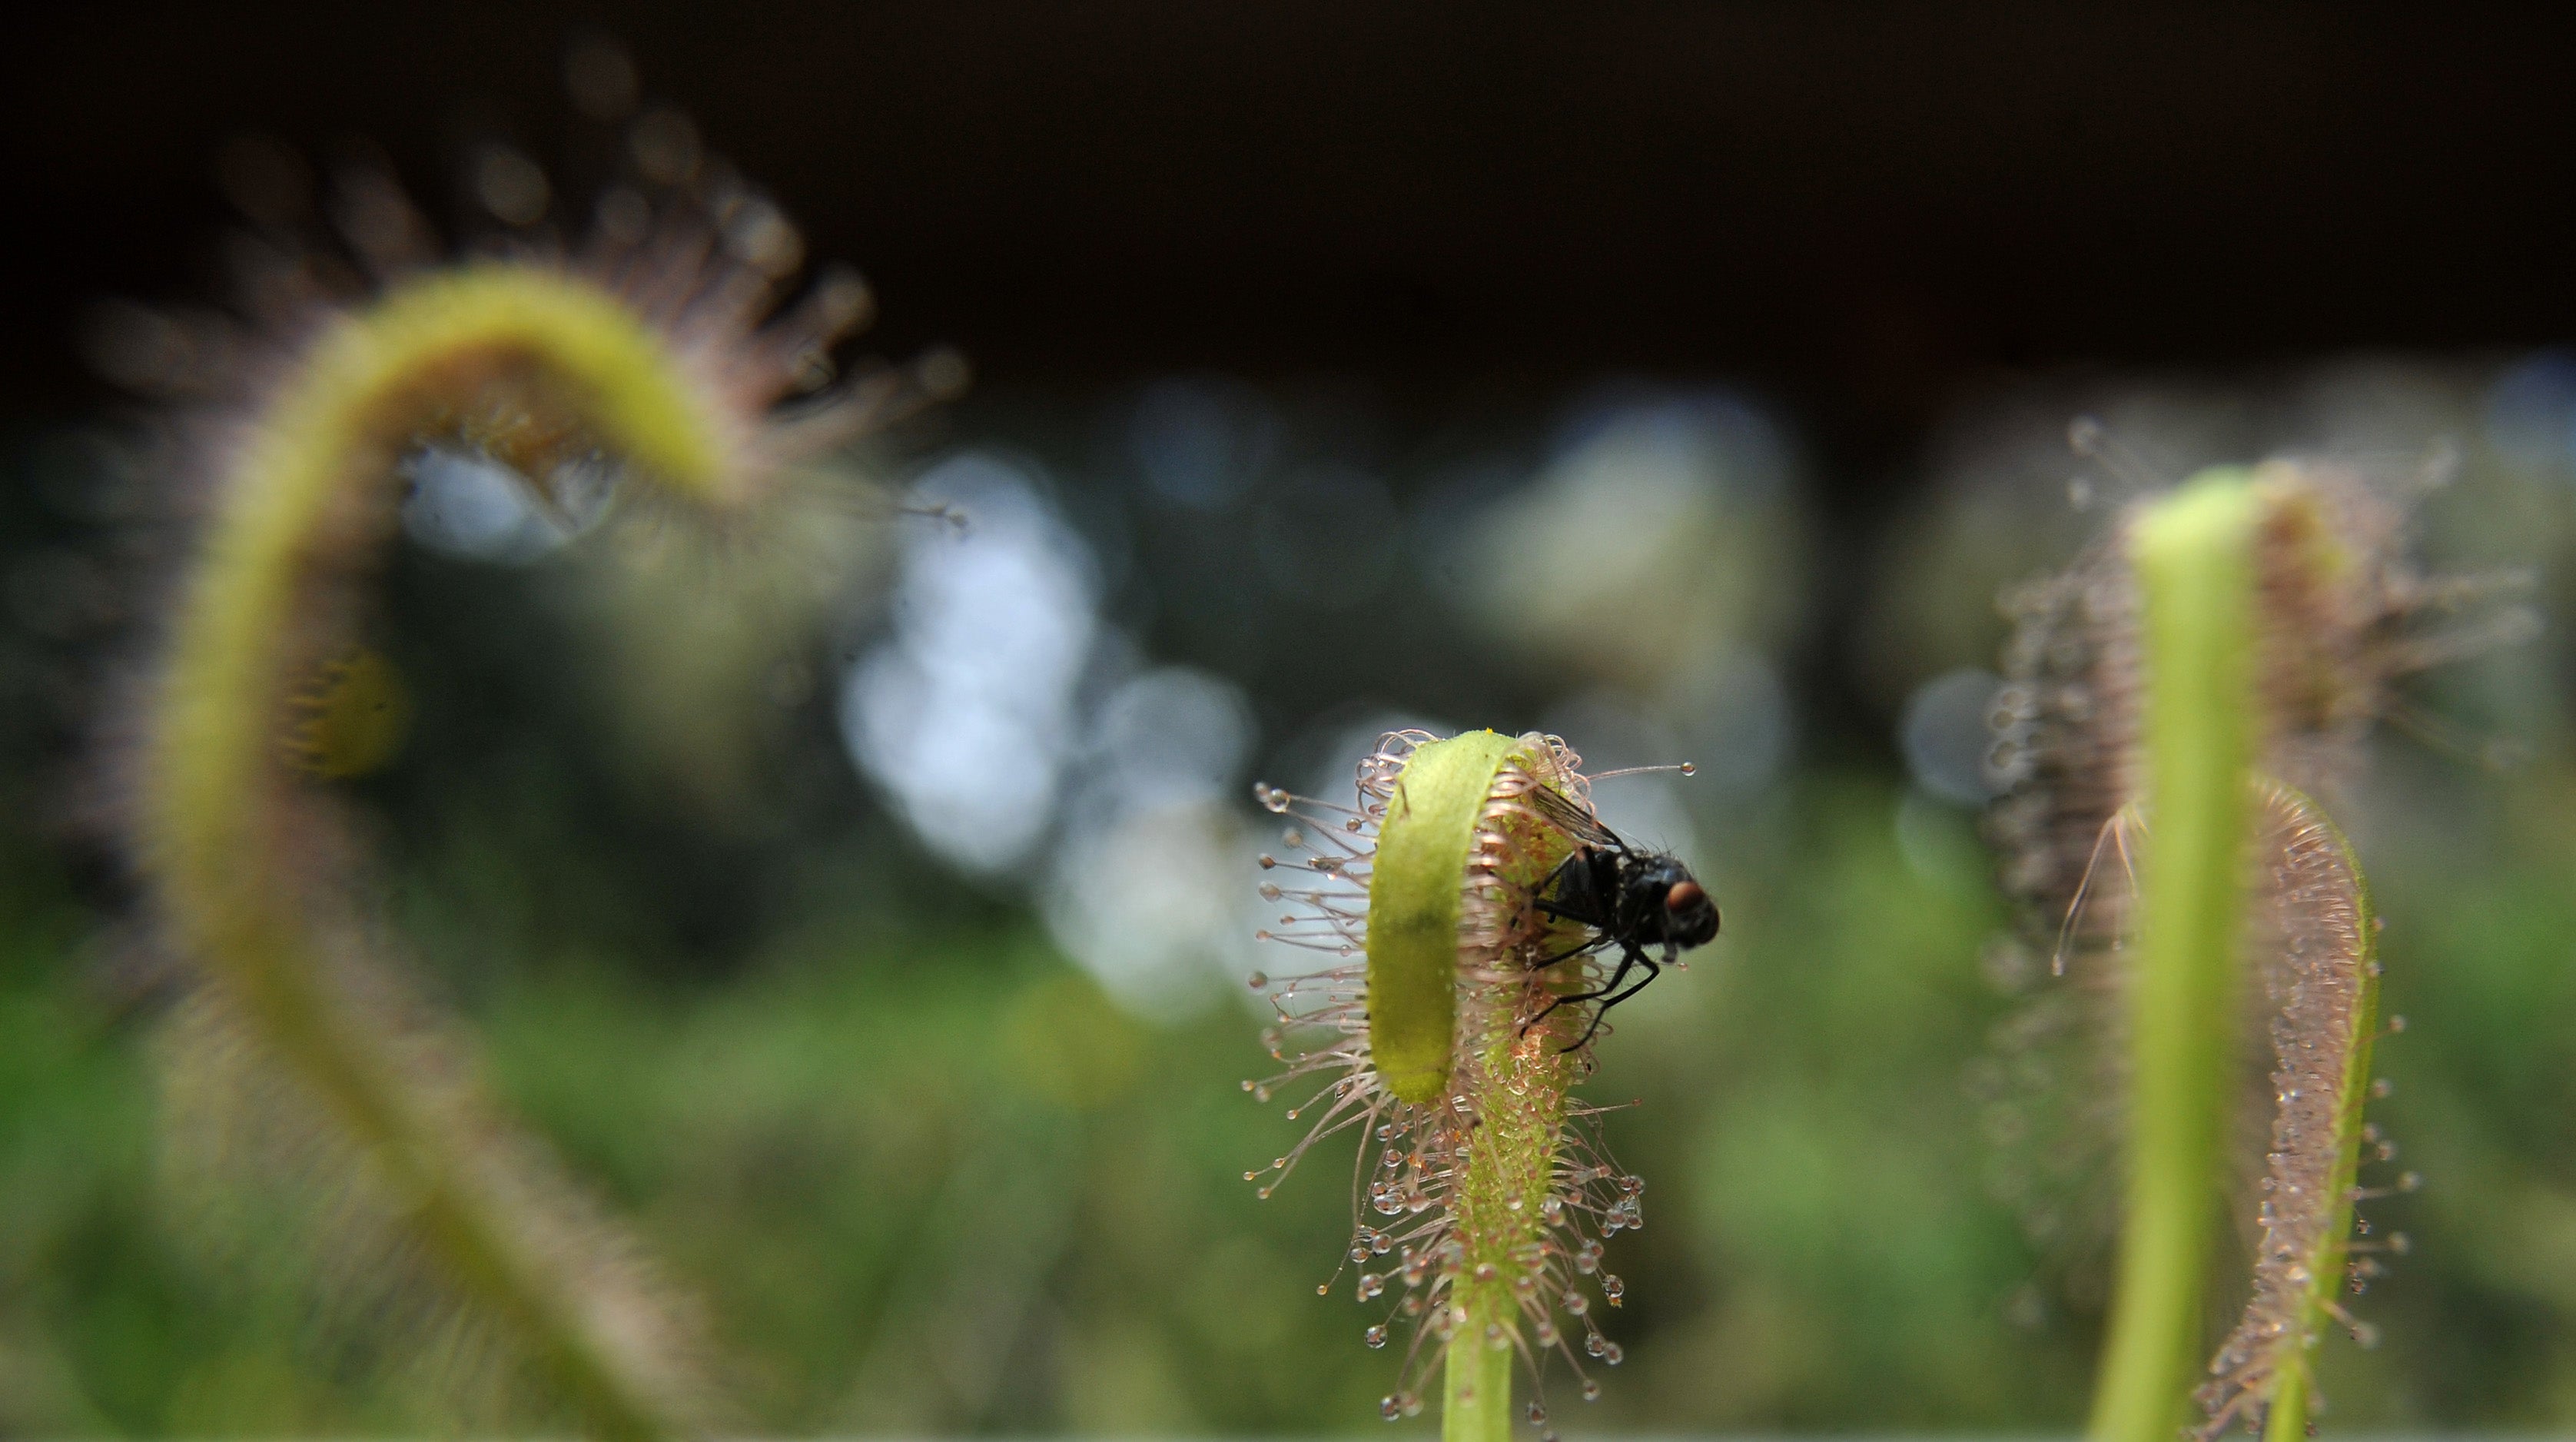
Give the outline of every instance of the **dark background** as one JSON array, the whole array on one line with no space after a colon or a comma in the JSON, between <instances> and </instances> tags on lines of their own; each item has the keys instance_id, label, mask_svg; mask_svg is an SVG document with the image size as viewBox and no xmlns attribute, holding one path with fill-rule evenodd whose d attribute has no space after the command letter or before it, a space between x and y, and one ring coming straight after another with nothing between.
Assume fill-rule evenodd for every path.
<instances>
[{"instance_id":1,"label":"dark background","mask_svg":"<svg viewBox=\"0 0 2576 1442\"><path fill-rule=\"evenodd\" d=\"M0 291L8 395L58 405L83 394L62 347L70 306L99 292L182 293L198 280L186 243L221 219L205 172L222 137L257 129L312 149L364 135L416 177L440 175L465 130L515 129L546 154L565 34L602 24L633 49L649 92L680 105L807 224L817 254L858 258L888 298L887 343L955 339L996 379L1081 378L1200 366L1256 374L1303 368L1560 375L1633 365L1741 373L1827 413L1817 428L1862 465L1832 468L1851 489L1966 378L1995 367L2234 362L2352 347L2518 344L2566 334L2576 311L2562 210L2576 93L2564 70L2576 22L2509 7L2185 6L1770 6L1000 5L62 7L19 22L0 64L0 156L15 196L8 248L27 283Z\"/></svg>"},{"instance_id":2,"label":"dark background","mask_svg":"<svg viewBox=\"0 0 2576 1442\"><path fill-rule=\"evenodd\" d=\"M648 97L680 106L807 228L812 254L862 264L886 306L870 347L963 346L989 393L1101 391L1160 372L1362 376L1385 398L1441 410L1462 389L1538 396L1607 372L1727 375L1799 419L1826 552L1873 546L1914 478L1924 433L1954 404L2036 374L2258 367L2341 350L2516 349L2576 333L2576 272L2563 213L2576 125L2576 20L2510 7L2185 6L1179 5L431 6L107 7L54 9L19 27L0 62L0 159L18 198L1 252L24 283L0 287L0 408L53 416L102 398L69 344L79 309L103 294L182 299L216 289L213 239L227 218L209 175L220 142L253 131L325 157L354 141L384 149L436 215L469 143L498 133L545 157L561 153L565 37L606 32L632 50ZM1837 661L1861 598L1828 566L1796 665L1826 735L1882 734L1885 703L1854 695Z\"/></svg>"}]
</instances>

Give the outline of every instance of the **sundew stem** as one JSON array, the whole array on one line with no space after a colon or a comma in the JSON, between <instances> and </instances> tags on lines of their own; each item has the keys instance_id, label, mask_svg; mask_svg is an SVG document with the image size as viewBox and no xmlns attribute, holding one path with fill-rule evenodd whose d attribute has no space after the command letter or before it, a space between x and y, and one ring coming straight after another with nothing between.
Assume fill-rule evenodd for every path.
<instances>
[{"instance_id":1,"label":"sundew stem","mask_svg":"<svg viewBox=\"0 0 2576 1442\"><path fill-rule=\"evenodd\" d=\"M2221 1195L2222 1143L2234 1029L2237 965L2246 914L2246 853L2250 833L2248 771L2256 742L2256 541L2263 508L2249 472L2221 468L2204 473L2136 517L2127 540L2137 585L2145 698L2141 739L2149 822L2139 855L2137 959L2130 1000L2133 1072L2126 1212L2104 1363L2089 1432L2095 1442L2173 1442L2196 1366L2202 1317L2202 1284Z\"/></svg>"},{"instance_id":2,"label":"sundew stem","mask_svg":"<svg viewBox=\"0 0 2576 1442\"><path fill-rule=\"evenodd\" d=\"M536 266L488 265L421 280L334 324L255 418L233 459L183 598L147 738L137 837L166 925L217 985L231 1012L349 1131L412 1231L466 1292L515 1330L601 1436L651 1437L678 1431L677 1380L636 1345L635 1319L586 1294L544 1236L519 1224L518 1209L448 1102L414 1084L383 1024L333 980L332 952L356 942L316 919L310 805L282 774L277 735L287 682L306 650L340 623L338 587L363 570L388 521L398 455L419 436L455 432L495 390L535 402L543 421L477 437L504 462L540 462L571 433L602 444L680 498L723 502L726 439L668 344L611 296L568 274Z\"/></svg>"},{"instance_id":3,"label":"sundew stem","mask_svg":"<svg viewBox=\"0 0 2576 1442\"><path fill-rule=\"evenodd\" d=\"M1504 1033L1487 1047L1481 1072L1496 1095L1485 1099L1462 1181L1453 1194L1456 1234L1465 1247L1461 1276L1452 1288L1454 1331L1448 1351L1443 1426L1446 1442L1505 1442L1512 1425L1511 1380L1521 1337L1514 1279L1523 1278L1546 1233L1541 1211L1557 1161L1574 1065L1553 1043L1553 1033L1533 1033L1537 1046Z\"/></svg>"}]
</instances>

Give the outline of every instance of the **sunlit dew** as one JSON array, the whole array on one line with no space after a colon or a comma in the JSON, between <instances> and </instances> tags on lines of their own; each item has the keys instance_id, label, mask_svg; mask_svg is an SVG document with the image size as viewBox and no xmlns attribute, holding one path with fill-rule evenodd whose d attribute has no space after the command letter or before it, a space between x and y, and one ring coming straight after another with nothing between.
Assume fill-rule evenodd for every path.
<instances>
[{"instance_id":1,"label":"sunlit dew","mask_svg":"<svg viewBox=\"0 0 2576 1442\"><path fill-rule=\"evenodd\" d=\"M971 450L946 460L924 475L914 491L917 503L949 507L969 520L962 532L946 527L908 528L890 608L893 634L852 667L844 685L843 729L854 758L896 801L907 822L935 852L972 869L998 872L1022 861L1046 833L1053 817L1060 778L1077 736L1076 692L1099 630L1094 567L1087 548L1045 501L1019 463Z\"/></svg>"}]
</instances>

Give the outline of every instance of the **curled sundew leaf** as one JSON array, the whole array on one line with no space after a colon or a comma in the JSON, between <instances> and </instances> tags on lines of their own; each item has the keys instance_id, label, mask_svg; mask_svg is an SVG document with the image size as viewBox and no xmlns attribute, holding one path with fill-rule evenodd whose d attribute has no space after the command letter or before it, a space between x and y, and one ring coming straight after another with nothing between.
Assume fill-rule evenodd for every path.
<instances>
[{"instance_id":1,"label":"curled sundew leaf","mask_svg":"<svg viewBox=\"0 0 2576 1442\"><path fill-rule=\"evenodd\" d=\"M409 688L395 664L372 648L360 647L321 668L310 685L292 699L297 716L283 741L290 762L316 777L333 781L368 775L392 761L406 738L413 715Z\"/></svg>"},{"instance_id":2,"label":"curled sundew leaf","mask_svg":"<svg viewBox=\"0 0 2576 1442\"><path fill-rule=\"evenodd\" d=\"M1381 1404L1389 1421L1419 1413L1428 1372L1444 1365L1444 1434L1487 1442L1509 1435L1514 1369L1559 1357L1573 1368L1586 1400L1598 1394L1584 1361L1618 1364L1623 1351L1601 1331L1593 1307L1618 1308L1626 1286L1602 1267L1606 1238L1643 1223L1642 1180L1617 1169L1570 1089L1592 1070L1590 1016L1556 999L1597 985L1602 973L1579 928L1547 917L1532 902L1575 843L1566 818L1592 815L1578 758L1556 738L1476 732L1448 739L1393 732L1359 768L1353 807L1256 788L1263 805L1295 819L1286 857L1264 856L1263 897L1295 908L1264 939L1340 959L1320 973L1254 981L1270 991L1282 1024L1267 1037L1285 1072L1244 1087L1262 1102L1301 1082L1317 1085L1287 1115L1318 1114L1304 1139L1267 1169L1247 1172L1266 1196L1315 1143L1347 1129L1360 1132L1360 1213L1347 1254L1360 1302L1382 1310L1363 1335L1372 1348L1412 1333L1399 1385ZM1525 1413L1549 1438L1543 1397Z\"/></svg>"},{"instance_id":3,"label":"curled sundew leaf","mask_svg":"<svg viewBox=\"0 0 2576 1442\"><path fill-rule=\"evenodd\" d=\"M800 243L772 204L690 142L679 164L669 112L651 112L627 136L640 174L602 197L598 228L575 247L534 229L490 255L437 267L425 225L387 179L361 174L339 199L343 246L265 227L244 241L247 325L173 323L127 334L152 343L118 368L190 406L186 466L207 491L141 721L127 829L160 934L199 984L170 1050L174 1114L201 1122L201 1154L265 1167L314 1214L315 1236L348 1239L339 1273L413 1278L438 1299L370 1310L442 1312L538 1380L550 1406L596 1435L652 1438L702 1430L711 1390L683 1308L644 1282L631 1247L476 1086L469 1051L406 987L400 947L358 897L363 864L346 798L323 784L382 763L399 737L390 666L357 649L371 580L397 524L407 461L431 450L463 454L517 478L541 501L568 474L615 473L621 503L651 507L666 524L726 532L788 490L807 459L935 396L954 369L939 364L832 385L828 353L868 312L856 277L828 274L782 309ZM533 225L547 194L516 170L500 219Z\"/></svg>"},{"instance_id":4,"label":"curled sundew leaf","mask_svg":"<svg viewBox=\"0 0 2576 1442\"><path fill-rule=\"evenodd\" d=\"M1401 1102L1427 1106L1444 1095L1452 1072L1456 1034L1461 896L1476 828L1499 766L1517 744L1513 739L1482 730L1417 747L1398 776L1379 828L1369 889L1366 937L1369 1043L1382 1084Z\"/></svg>"},{"instance_id":5,"label":"curled sundew leaf","mask_svg":"<svg viewBox=\"0 0 2576 1442\"><path fill-rule=\"evenodd\" d=\"M2348 1252L2386 1247L2387 1243L2354 1243L2353 1233L2377 1013L2376 921L2363 875L2345 837L2311 800L2288 786L2256 782L2261 821L2257 889L2264 990L2271 1014L2273 1114L2259 1209L2253 1291L2242 1318L2209 1365L2213 1378L2194 1395L2208 1415L2194 1434L2208 1440L2241 1423L2258 1427L2276 1442L2304 1438L2314 1393L2312 1351L2330 1319L2366 1341L2372 1335L2334 1299L2349 1279Z\"/></svg>"},{"instance_id":6,"label":"curled sundew leaf","mask_svg":"<svg viewBox=\"0 0 2576 1442\"><path fill-rule=\"evenodd\" d=\"M2008 888L2027 901L2035 951L2061 974L1999 1037L2005 1058L1979 1072L1993 1131L2027 1153L1998 1171L2038 1235L2060 1246L2099 1240L2085 1225L2119 1218L2120 1259L2093 1435L2133 1442L2166 1442L2180 1418L2200 1335L2210 1195L2227 1176L2263 1174L2264 1193L2244 1207L2265 1234L2245 1324L2222 1350L2202 1400L2210 1433L2268 1416L2273 1430L2303 1424L2314 1394L2302 1349L2325 1315L2366 1336L2330 1299L2344 1275L2367 1036L2370 962L2360 878L2327 816L2362 763L2361 741L2407 674L2457 651L2419 635L2429 615L2445 626L2462 588L2422 579L2404 558L2402 514L2353 476L2330 467L2280 463L2213 471L2131 507L2112 534L2066 573L2019 589L2006 603L2018 622L1996 711L1997 768L2013 785L1992 816ZM2261 1074L2273 1132L2229 1134L2230 1089ZM2071 1193L2112 1176L2126 1183L2123 1206ZM2357 992L2343 1000L2311 967L2345 967Z\"/></svg>"}]
</instances>

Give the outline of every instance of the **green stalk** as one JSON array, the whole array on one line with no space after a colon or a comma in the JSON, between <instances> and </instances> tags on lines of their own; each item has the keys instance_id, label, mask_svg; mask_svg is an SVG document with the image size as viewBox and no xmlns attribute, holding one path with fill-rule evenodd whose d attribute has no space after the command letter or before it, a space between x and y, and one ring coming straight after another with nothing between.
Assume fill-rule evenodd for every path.
<instances>
[{"instance_id":1,"label":"green stalk","mask_svg":"<svg viewBox=\"0 0 2576 1442\"><path fill-rule=\"evenodd\" d=\"M1510 1312L1508 1292L1499 1282L1462 1289L1470 1298L1464 1305L1470 1320L1454 1337L1447 1355L1442 1442L1508 1442L1512 1429L1511 1388L1516 1355L1513 1348L1485 1346L1482 1335L1484 1326L1499 1315L1507 1320Z\"/></svg>"},{"instance_id":2,"label":"green stalk","mask_svg":"<svg viewBox=\"0 0 2576 1442\"><path fill-rule=\"evenodd\" d=\"M1507 1029L1487 1047L1481 1073L1493 1081L1462 1181L1453 1195L1457 1236L1465 1248L1461 1274L1452 1287L1453 1317L1464 1315L1447 1352L1443 1442L1508 1442L1514 1421L1511 1386L1520 1341L1520 1309L1511 1283L1528 1269L1528 1257L1546 1234L1540 1211L1555 1163L1574 1068L1549 1031L1538 1049L1517 1049Z\"/></svg>"},{"instance_id":3,"label":"green stalk","mask_svg":"<svg viewBox=\"0 0 2576 1442\"><path fill-rule=\"evenodd\" d=\"M2137 517L2127 541L2140 605L2140 659L2146 687L2141 740L2150 826L2139 858L2137 958L2130 1009L2134 1066L2126 1215L2102 1376L2088 1433L2095 1442L2173 1442L2202 1340L2202 1285L2221 1188L2221 1147L2233 1037L2235 978L2246 909L2245 855L2251 824L2247 777L2255 740L2255 539L2263 508L2247 471L2208 471Z\"/></svg>"}]
</instances>

